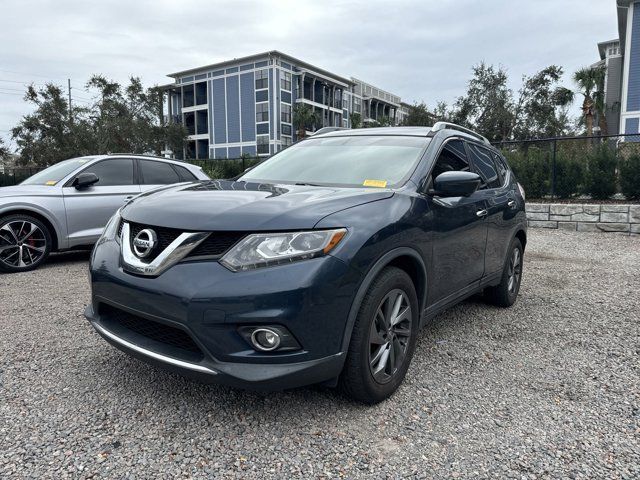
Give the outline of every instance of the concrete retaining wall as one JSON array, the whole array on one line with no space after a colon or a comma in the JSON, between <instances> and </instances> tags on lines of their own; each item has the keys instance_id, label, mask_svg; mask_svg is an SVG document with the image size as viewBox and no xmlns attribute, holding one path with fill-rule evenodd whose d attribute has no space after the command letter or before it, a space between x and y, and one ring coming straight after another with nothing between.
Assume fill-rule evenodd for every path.
<instances>
[{"instance_id":1,"label":"concrete retaining wall","mask_svg":"<svg viewBox=\"0 0 640 480\"><path fill-rule=\"evenodd\" d=\"M584 232L616 232L632 234L640 234L640 205L592 204L558 204L526 203L526 211L529 227L535 227Z\"/></svg>"}]
</instances>

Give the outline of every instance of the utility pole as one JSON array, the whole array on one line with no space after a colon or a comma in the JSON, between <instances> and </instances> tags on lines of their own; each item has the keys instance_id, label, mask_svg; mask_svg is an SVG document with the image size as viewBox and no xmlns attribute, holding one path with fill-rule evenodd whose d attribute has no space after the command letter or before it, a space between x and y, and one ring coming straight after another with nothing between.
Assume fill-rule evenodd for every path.
<instances>
[{"instance_id":1,"label":"utility pole","mask_svg":"<svg viewBox=\"0 0 640 480\"><path fill-rule=\"evenodd\" d=\"M70 125L72 122L72 112L71 93L71 86L70 79L68 79L68 94L69 114L69 119Z\"/></svg>"}]
</instances>

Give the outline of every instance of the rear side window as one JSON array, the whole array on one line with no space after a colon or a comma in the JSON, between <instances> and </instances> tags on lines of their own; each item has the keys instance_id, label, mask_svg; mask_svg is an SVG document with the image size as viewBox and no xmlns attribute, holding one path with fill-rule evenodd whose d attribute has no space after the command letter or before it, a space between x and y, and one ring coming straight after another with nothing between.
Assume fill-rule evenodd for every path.
<instances>
[{"instance_id":1,"label":"rear side window","mask_svg":"<svg viewBox=\"0 0 640 480\"><path fill-rule=\"evenodd\" d=\"M500 176L501 185L505 180L507 176L508 170L508 168L506 162L502 156L497 153L494 152L493 154L498 173Z\"/></svg>"},{"instance_id":2,"label":"rear side window","mask_svg":"<svg viewBox=\"0 0 640 480\"><path fill-rule=\"evenodd\" d=\"M473 169L481 176L484 184L482 188L497 188L501 186L501 181L493 161L493 153L487 149L474 144L468 143Z\"/></svg>"},{"instance_id":3,"label":"rear side window","mask_svg":"<svg viewBox=\"0 0 640 480\"><path fill-rule=\"evenodd\" d=\"M114 186L131 185L134 183L133 178L133 160L129 159L107 159L99 162L86 168L82 173L93 173L100 179L94 186Z\"/></svg>"},{"instance_id":4,"label":"rear side window","mask_svg":"<svg viewBox=\"0 0 640 480\"><path fill-rule=\"evenodd\" d=\"M186 168L180 166L174 165L173 167L177 170L180 176L182 181L193 181L198 179Z\"/></svg>"},{"instance_id":5,"label":"rear side window","mask_svg":"<svg viewBox=\"0 0 640 480\"><path fill-rule=\"evenodd\" d=\"M171 184L181 182L180 178L170 164L158 161L143 160L139 160L140 169L142 174L141 183L147 185Z\"/></svg>"}]
</instances>

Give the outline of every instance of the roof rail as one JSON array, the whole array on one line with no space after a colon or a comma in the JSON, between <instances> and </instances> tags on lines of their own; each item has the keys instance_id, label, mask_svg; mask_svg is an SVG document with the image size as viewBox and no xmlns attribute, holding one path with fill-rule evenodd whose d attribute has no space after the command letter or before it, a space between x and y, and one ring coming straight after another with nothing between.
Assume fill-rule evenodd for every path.
<instances>
[{"instance_id":1,"label":"roof rail","mask_svg":"<svg viewBox=\"0 0 640 480\"><path fill-rule=\"evenodd\" d=\"M327 126L329 127L325 127L321 128L313 133L313 135L315 135L327 133L335 131L344 130L348 130L350 129L345 127Z\"/></svg>"},{"instance_id":2,"label":"roof rail","mask_svg":"<svg viewBox=\"0 0 640 480\"><path fill-rule=\"evenodd\" d=\"M442 122L436 122L431 129L430 133L434 134L440 130L449 129L457 130L468 134L477 138L487 144L491 145L490 141L485 137L477 133L472 130L462 126L453 123L440 121Z\"/></svg>"}]
</instances>

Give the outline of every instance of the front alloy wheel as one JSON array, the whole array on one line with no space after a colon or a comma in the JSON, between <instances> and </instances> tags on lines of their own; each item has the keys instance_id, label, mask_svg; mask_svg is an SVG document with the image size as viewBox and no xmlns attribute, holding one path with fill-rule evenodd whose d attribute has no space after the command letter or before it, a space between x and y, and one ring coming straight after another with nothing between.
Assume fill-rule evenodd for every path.
<instances>
[{"instance_id":1,"label":"front alloy wheel","mask_svg":"<svg viewBox=\"0 0 640 480\"><path fill-rule=\"evenodd\" d=\"M32 217L24 215L14 215L0 219L0 270L11 272L27 271L37 268L46 258L50 252L51 238L47 228L38 220Z\"/></svg>"},{"instance_id":2,"label":"front alloy wheel","mask_svg":"<svg viewBox=\"0 0 640 480\"><path fill-rule=\"evenodd\" d=\"M377 310L371 326L369 338L370 345L369 358L370 371L376 381L382 384L389 382L404 362L411 333L412 319L412 311L408 296L404 291L395 288L385 296Z\"/></svg>"},{"instance_id":3,"label":"front alloy wheel","mask_svg":"<svg viewBox=\"0 0 640 480\"><path fill-rule=\"evenodd\" d=\"M418 323L418 302L413 282L406 272L396 267L386 267L376 278L369 287L362 301L354 324L346 360L339 382L341 389L349 396L359 401L370 404L378 403L392 395L402 382L411 361L417 337Z\"/></svg>"}]
</instances>

